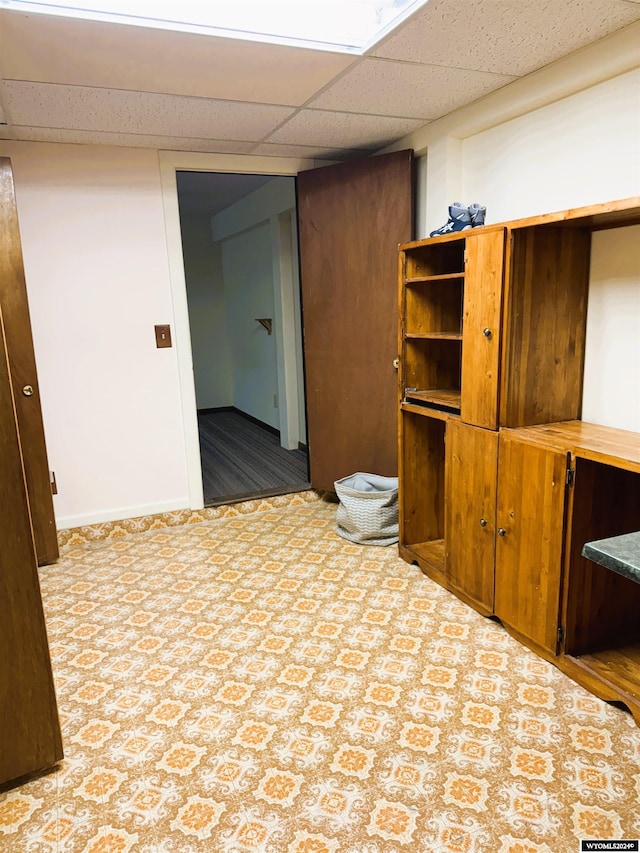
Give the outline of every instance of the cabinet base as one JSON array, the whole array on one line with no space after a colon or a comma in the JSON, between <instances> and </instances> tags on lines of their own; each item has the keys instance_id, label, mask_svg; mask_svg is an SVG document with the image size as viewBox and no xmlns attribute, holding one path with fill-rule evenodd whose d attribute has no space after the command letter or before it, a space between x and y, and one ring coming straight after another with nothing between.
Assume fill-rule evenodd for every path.
<instances>
[{"instance_id":1,"label":"cabinet base","mask_svg":"<svg viewBox=\"0 0 640 853\"><path fill-rule=\"evenodd\" d=\"M637 725L640 726L640 644L588 654L577 657L566 655L560 656L557 661L552 661L566 674L602 700L619 702L625 705L631 713Z\"/></svg>"},{"instance_id":2,"label":"cabinet base","mask_svg":"<svg viewBox=\"0 0 640 853\"><path fill-rule=\"evenodd\" d=\"M493 609L484 604L470 597L462 590L450 583L445 572L445 563L444 540L434 540L429 542L416 544L409 546L399 545L399 556L410 564L416 564L425 575L453 594L459 599L484 616L493 616Z\"/></svg>"},{"instance_id":3,"label":"cabinet base","mask_svg":"<svg viewBox=\"0 0 640 853\"><path fill-rule=\"evenodd\" d=\"M640 726L640 643L633 644L613 649L574 656L567 654L555 655L552 651L542 648L505 624L501 623L507 632L522 644L528 647L538 655L554 665L566 675L591 693L604 701L622 703L632 715L636 725Z\"/></svg>"},{"instance_id":4,"label":"cabinet base","mask_svg":"<svg viewBox=\"0 0 640 853\"><path fill-rule=\"evenodd\" d=\"M501 622L505 630L518 641L555 666L577 683L602 700L621 703L630 711L636 724L640 727L640 643L632 644L617 648L576 656L555 653L536 644L509 626ZM425 575L485 617L494 616L493 611L476 601L448 582L444 569L444 544L443 539L409 546L399 545L399 556L408 563L417 565Z\"/></svg>"}]
</instances>

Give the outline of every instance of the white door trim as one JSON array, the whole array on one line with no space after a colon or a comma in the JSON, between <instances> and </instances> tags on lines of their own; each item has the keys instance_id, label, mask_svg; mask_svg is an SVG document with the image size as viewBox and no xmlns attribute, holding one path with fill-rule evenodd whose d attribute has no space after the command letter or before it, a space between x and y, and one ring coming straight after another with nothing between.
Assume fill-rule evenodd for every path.
<instances>
[{"instance_id":1,"label":"white door trim","mask_svg":"<svg viewBox=\"0 0 640 853\"><path fill-rule=\"evenodd\" d=\"M300 172L320 165L314 160L243 155L210 154L186 152L159 151L159 165L165 224L165 230L174 320L173 338L178 365L184 437L185 459L188 481L190 509L196 510L204 507L204 500L201 470L193 363L181 237L176 171L200 171L295 176Z\"/></svg>"}]
</instances>

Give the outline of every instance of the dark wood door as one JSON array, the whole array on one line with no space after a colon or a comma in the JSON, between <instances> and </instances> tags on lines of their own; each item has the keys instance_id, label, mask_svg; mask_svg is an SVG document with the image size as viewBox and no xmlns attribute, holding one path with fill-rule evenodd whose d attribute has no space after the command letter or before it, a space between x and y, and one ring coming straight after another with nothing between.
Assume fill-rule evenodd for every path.
<instances>
[{"instance_id":1,"label":"dark wood door","mask_svg":"<svg viewBox=\"0 0 640 853\"><path fill-rule=\"evenodd\" d=\"M308 435L311 485L317 489L332 490L335 480L359 471L397 476L397 373L393 365L397 354L397 245L413 238L413 153L408 150L299 173L297 184Z\"/></svg>"},{"instance_id":2,"label":"dark wood door","mask_svg":"<svg viewBox=\"0 0 640 853\"><path fill-rule=\"evenodd\" d=\"M498 432L467 425L451 418L446 427L445 495L445 541L446 545L445 566L447 581L460 595L485 615L493 614L494 599L495 523L498 452Z\"/></svg>"},{"instance_id":3,"label":"dark wood door","mask_svg":"<svg viewBox=\"0 0 640 853\"><path fill-rule=\"evenodd\" d=\"M509 438L502 434L499 441L496 533L495 613L505 623L540 647L553 654L557 653L561 594L567 459L566 452Z\"/></svg>"},{"instance_id":4,"label":"dark wood door","mask_svg":"<svg viewBox=\"0 0 640 853\"><path fill-rule=\"evenodd\" d=\"M0 156L0 307L3 312L11 378L15 401L38 563L42 564L54 562L58 557L58 547L49 471L28 305L12 172L10 160Z\"/></svg>"},{"instance_id":5,"label":"dark wood door","mask_svg":"<svg viewBox=\"0 0 640 853\"><path fill-rule=\"evenodd\" d=\"M0 785L49 767L62 758L62 745L36 564L36 560L7 354L0 308L0 469L3 473L0 477Z\"/></svg>"}]
</instances>

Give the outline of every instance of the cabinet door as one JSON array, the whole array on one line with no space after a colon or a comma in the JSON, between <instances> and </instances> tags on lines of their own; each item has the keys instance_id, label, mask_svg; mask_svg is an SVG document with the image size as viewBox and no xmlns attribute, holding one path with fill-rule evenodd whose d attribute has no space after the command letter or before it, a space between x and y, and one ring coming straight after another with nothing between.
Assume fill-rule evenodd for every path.
<instances>
[{"instance_id":1,"label":"cabinet door","mask_svg":"<svg viewBox=\"0 0 640 853\"><path fill-rule=\"evenodd\" d=\"M445 447L446 506L445 511L445 568L448 585L486 615L493 613L494 593L495 522L498 445L498 433L470 426L451 420L447 424Z\"/></svg>"},{"instance_id":2,"label":"cabinet door","mask_svg":"<svg viewBox=\"0 0 640 853\"><path fill-rule=\"evenodd\" d=\"M495 613L504 623L546 650L556 653L561 591L567 459L566 452L526 443L507 437L502 431L499 442L495 594Z\"/></svg>"},{"instance_id":3,"label":"cabinet door","mask_svg":"<svg viewBox=\"0 0 640 853\"><path fill-rule=\"evenodd\" d=\"M500 336L505 232L503 228L478 234L471 234L466 238L461 381L461 418L464 422L495 430L498 425L498 392L500 353Z\"/></svg>"},{"instance_id":4,"label":"cabinet door","mask_svg":"<svg viewBox=\"0 0 640 853\"><path fill-rule=\"evenodd\" d=\"M3 473L0 477L0 785L51 766L62 758L62 746L36 563L34 544L13 398L0 307L0 469Z\"/></svg>"}]
</instances>

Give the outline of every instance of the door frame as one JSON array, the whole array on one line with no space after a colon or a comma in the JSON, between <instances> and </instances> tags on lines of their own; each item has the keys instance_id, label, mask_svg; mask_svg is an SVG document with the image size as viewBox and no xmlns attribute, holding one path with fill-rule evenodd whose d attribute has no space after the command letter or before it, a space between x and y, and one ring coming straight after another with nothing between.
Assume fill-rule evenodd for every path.
<instances>
[{"instance_id":1,"label":"door frame","mask_svg":"<svg viewBox=\"0 0 640 853\"><path fill-rule=\"evenodd\" d=\"M295 177L298 173L322 164L310 159L269 157L231 154L212 154L172 151L159 151L159 160L161 187L173 314L173 339L178 366L186 467L188 482L189 507L193 510L204 508L204 501L192 351L178 201L177 171L244 173ZM279 381L279 392L281 403L287 400L287 391L293 392L294 383L283 374L283 379ZM278 359L284 343L277 339Z\"/></svg>"}]
</instances>

